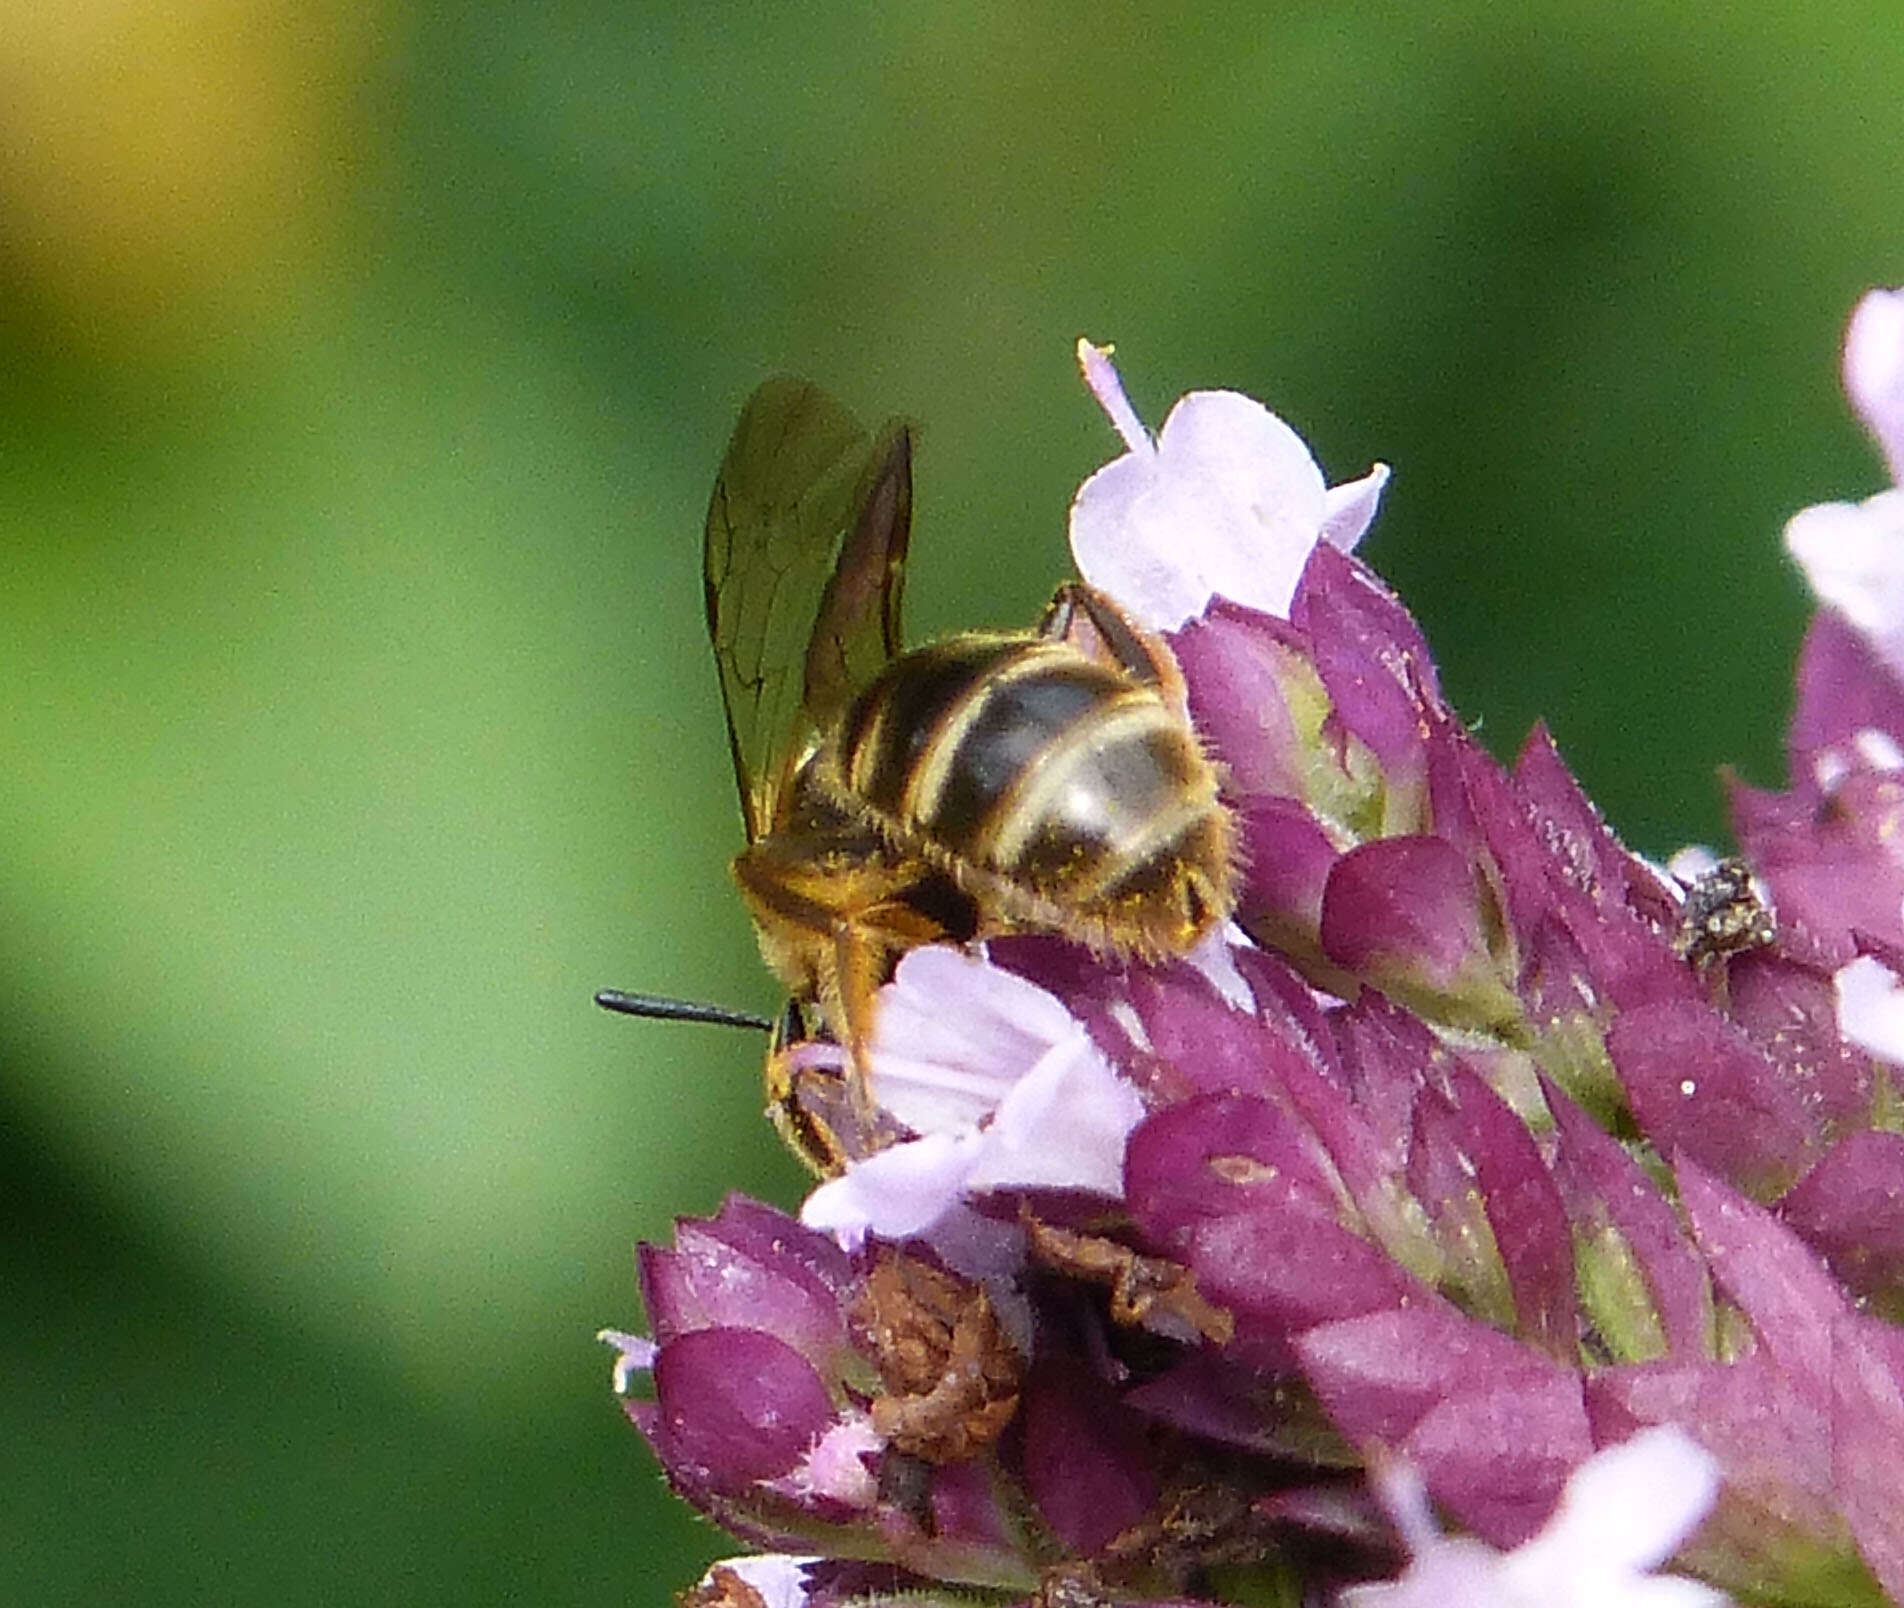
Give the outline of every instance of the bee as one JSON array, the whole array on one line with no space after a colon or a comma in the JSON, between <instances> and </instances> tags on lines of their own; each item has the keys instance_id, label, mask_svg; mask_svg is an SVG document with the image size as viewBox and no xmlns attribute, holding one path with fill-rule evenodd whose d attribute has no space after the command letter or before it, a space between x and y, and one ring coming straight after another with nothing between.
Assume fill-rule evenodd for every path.
<instances>
[{"instance_id":1,"label":"bee","mask_svg":"<svg viewBox=\"0 0 1904 1608\"><path fill-rule=\"evenodd\" d=\"M1777 920L1766 890L1743 860L1728 857L1718 859L1711 869L1694 879L1687 887L1680 923L1673 939L1675 954L1699 967L1709 966L1713 961L1769 946L1778 940Z\"/></svg>"},{"instance_id":2,"label":"bee","mask_svg":"<svg viewBox=\"0 0 1904 1608\"><path fill-rule=\"evenodd\" d=\"M912 433L897 420L870 437L841 406L807 382L782 377L762 384L741 411L713 489L705 527L704 596L748 842L731 866L767 963L791 996L767 1057L770 1113L796 1153L823 1176L894 1138L865 1091L864 1066L878 990L911 947L1028 932L1059 934L1107 958L1155 960L1186 953L1233 911L1235 834L1214 767L1189 724L1182 677L1168 648L1091 587L1066 584L1035 631L966 633L904 651L900 610L912 512Z\"/></svg>"}]
</instances>

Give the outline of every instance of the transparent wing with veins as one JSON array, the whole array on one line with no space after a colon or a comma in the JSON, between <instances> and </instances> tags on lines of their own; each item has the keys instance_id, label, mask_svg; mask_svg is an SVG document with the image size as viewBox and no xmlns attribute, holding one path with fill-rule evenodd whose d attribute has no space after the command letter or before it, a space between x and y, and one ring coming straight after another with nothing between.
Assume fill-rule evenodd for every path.
<instances>
[{"instance_id":1,"label":"transparent wing with veins","mask_svg":"<svg viewBox=\"0 0 1904 1608\"><path fill-rule=\"evenodd\" d=\"M840 405L805 381L781 377L764 383L749 399L733 431L710 504L706 525L705 584L709 631L719 671L733 758L750 842L774 830L794 773L850 699L900 650L903 571L912 515L910 430L895 421L872 439Z\"/></svg>"}]
</instances>

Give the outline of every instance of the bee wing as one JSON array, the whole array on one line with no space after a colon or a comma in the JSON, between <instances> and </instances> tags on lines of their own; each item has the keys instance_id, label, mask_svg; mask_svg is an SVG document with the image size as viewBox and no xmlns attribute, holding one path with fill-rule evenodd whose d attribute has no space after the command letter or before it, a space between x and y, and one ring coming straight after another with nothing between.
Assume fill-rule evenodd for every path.
<instances>
[{"instance_id":1,"label":"bee wing","mask_svg":"<svg viewBox=\"0 0 1904 1608\"><path fill-rule=\"evenodd\" d=\"M706 526L705 582L708 625L720 675L733 760L751 842L771 831L785 788L828 724L899 650L901 592L911 513L910 431L895 421L872 439L839 404L805 381L780 377L764 383L749 399L734 429L711 499Z\"/></svg>"}]
</instances>

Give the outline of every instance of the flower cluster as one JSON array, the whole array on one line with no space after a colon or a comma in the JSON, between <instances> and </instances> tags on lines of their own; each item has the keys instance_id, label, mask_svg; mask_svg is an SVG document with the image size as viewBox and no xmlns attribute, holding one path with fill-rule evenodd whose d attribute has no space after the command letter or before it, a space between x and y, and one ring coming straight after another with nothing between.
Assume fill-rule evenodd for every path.
<instances>
[{"instance_id":1,"label":"flower cluster","mask_svg":"<svg viewBox=\"0 0 1904 1608\"><path fill-rule=\"evenodd\" d=\"M742 1199L640 1254L650 1336L611 1335L630 1414L681 1494L762 1554L715 1567L688 1600L711 1608L791 1608L887 1602L1426 1605L1904 1602L1904 761L1904 488L1800 513L1786 538L1822 602L1798 667L1789 792L1733 792L1742 861L1709 861L1687 886L1624 848L1539 729L1503 768L1450 711L1417 625L1351 549L1374 514L1387 470L1331 490L1289 426L1231 392L1186 396L1152 441L1100 349L1081 347L1084 372L1129 449L1082 486L1071 515L1078 568L1170 643L1242 840L1236 925L1182 962L1114 965L1049 935L912 951L882 993L867 1062L890 1142L813 1192L799 1221ZM1904 294L1873 293L1847 338L1846 386L1893 467L1904 474Z\"/></svg>"}]
</instances>

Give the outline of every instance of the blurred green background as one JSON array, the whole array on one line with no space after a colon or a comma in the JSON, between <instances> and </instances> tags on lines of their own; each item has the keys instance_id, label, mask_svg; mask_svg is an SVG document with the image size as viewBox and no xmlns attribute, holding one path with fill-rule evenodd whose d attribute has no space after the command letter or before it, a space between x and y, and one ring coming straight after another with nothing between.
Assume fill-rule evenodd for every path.
<instances>
[{"instance_id":1,"label":"blurred green background","mask_svg":"<svg viewBox=\"0 0 1904 1608\"><path fill-rule=\"evenodd\" d=\"M738 402L769 371L810 375L870 417L901 410L922 424L912 631L1029 621L1064 567L1067 497L1115 445L1072 370L1074 337L1115 340L1134 399L1154 425L1185 388L1243 388L1290 417L1337 480L1385 458L1397 472L1367 552L1424 618L1457 705L1503 750L1541 713L1615 822L1646 852L1722 835L1715 765L1773 782L1804 598L1777 545L1781 521L1802 503L1877 489L1879 468L1836 392L1837 338L1860 288L1904 279L1904 38L1894 4L1770 5L805 6L69 0L0 18L0 797L0 1602L661 1604L724 1547L671 1502L611 1400L595 1327L639 1320L629 1248L738 1185L792 1203L800 1180L758 1121L757 1044L734 1035L606 1018L588 1000L603 983L773 1004L724 866L740 830L699 608L698 540L706 490Z\"/></svg>"}]
</instances>

